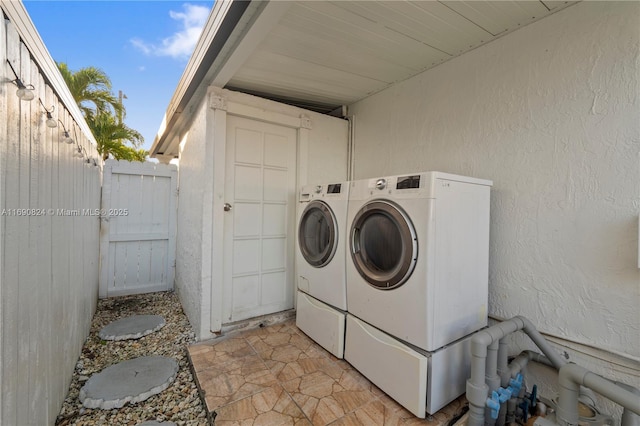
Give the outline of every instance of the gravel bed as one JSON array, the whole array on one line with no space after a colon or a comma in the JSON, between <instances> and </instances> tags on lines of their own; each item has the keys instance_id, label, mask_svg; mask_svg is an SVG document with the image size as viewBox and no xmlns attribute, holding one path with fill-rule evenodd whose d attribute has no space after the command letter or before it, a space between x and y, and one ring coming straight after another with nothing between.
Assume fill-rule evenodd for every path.
<instances>
[{"instance_id":1,"label":"gravel bed","mask_svg":"<svg viewBox=\"0 0 640 426\"><path fill-rule=\"evenodd\" d=\"M186 346L195 342L195 336L176 294L172 292L163 292L99 300L96 314L92 321L90 334L84 344L81 355L76 365L68 393L56 422L57 426L76 425L135 425L150 420L174 422L178 425L208 425L205 409L200 400L197 387L189 365ZM179 370L175 381L163 392L139 403L128 404L119 409L105 410L84 408L78 398L80 389L92 374L96 373L113 364L130 359L147 355L159 355L175 358L179 365ZM111 322L129 315L162 315L167 324L160 330L136 340L106 341L98 337L99 330Z\"/></svg>"}]
</instances>

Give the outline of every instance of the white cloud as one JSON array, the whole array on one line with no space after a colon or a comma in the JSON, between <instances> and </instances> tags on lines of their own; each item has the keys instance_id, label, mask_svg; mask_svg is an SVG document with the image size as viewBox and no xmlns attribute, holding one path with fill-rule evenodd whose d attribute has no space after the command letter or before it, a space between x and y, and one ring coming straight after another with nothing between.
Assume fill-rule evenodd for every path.
<instances>
[{"instance_id":1,"label":"white cloud","mask_svg":"<svg viewBox=\"0 0 640 426\"><path fill-rule=\"evenodd\" d=\"M137 38L135 38L130 40L131 44L135 47L137 48L141 51L146 55L150 55L152 52L151 46L147 44L142 40Z\"/></svg>"},{"instance_id":2,"label":"white cloud","mask_svg":"<svg viewBox=\"0 0 640 426\"><path fill-rule=\"evenodd\" d=\"M190 56L194 49L210 11L208 7L189 4L187 3L183 5L183 12L169 11L170 17L181 23L181 29L167 38L162 39L159 45L147 42L138 38L134 38L130 40L131 44L142 52L147 55L168 56L177 59L186 59Z\"/></svg>"}]
</instances>

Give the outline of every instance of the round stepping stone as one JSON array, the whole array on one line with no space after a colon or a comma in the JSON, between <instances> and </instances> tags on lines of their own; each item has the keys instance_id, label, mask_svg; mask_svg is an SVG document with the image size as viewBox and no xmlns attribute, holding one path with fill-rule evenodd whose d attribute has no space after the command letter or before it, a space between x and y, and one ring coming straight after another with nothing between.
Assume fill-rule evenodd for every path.
<instances>
[{"instance_id":1,"label":"round stepping stone","mask_svg":"<svg viewBox=\"0 0 640 426\"><path fill-rule=\"evenodd\" d=\"M107 409L120 408L129 402L134 403L146 400L153 395L160 393L168 387L175 378L179 368L177 362L172 358L157 356L146 356L129 360L113 365L90 377L80 391L79 398L84 407Z\"/></svg>"},{"instance_id":2,"label":"round stepping stone","mask_svg":"<svg viewBox=\"0 0 640 426\"><path fill-rule=\"evenodd\" d=\"M138 339L160 329L165 325L165 321L163 317L158 315L133 315L112 322L100 330L99 337L104 340L112 340L116 341L132 339Z\"/></svg>"},{"instance_id":3,"label":"round stepping stone","mask_svg":"<svg viewBox=\"0 0 640 426\"><path fill-rule=\"evenodd\" d=\"M138 426L177 426L177 424L176 423L167 421L168 422L159 422L154 420L152 421L146 421L137 425Z\"/></svg>"}]
</instances>

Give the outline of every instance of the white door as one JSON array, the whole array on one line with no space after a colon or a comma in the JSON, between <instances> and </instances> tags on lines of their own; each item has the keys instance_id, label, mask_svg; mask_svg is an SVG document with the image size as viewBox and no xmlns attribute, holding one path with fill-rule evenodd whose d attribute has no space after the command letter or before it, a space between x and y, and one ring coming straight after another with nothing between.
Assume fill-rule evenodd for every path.
<instances>
[{"instance_id":1,"label":"white door","mask_svg":"<svg viewBox=\"0 0 640 426\"><path fill-rule=\"evenodd\" d=\"M229 115L227 119L225 198L224 247L223 322L227 323L293 308L294 283L293 274L295 215L296 159L296 130L281 126Z\"/></svg>"}]
</instances>

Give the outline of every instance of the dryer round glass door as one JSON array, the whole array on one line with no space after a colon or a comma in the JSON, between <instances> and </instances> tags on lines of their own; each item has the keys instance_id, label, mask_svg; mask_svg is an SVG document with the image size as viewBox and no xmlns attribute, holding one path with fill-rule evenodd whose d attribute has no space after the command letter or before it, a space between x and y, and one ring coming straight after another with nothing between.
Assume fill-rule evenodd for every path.
<instances>
[{"instance_id":1,"label":"dryer round glass door","mask_svg":"<svg viewBox=\"0 0 640 426\"><path fill-rule=\"evenodd\" d=\"M390 202L377 200L367 203L359 210L354 219L351 227L350 250L353 262L360 275L371 285L379 289L388 290L397 288L406 282L414 270L418 253L418 244L415 230L410 220L401 208Z\"/></svg>"},{"instance_id":2,"label":"dryer round glass door","mask_svg":"<svg viewBox=\"0 0 640 426\"><path fill-rule=\"evenodd\" d=\"M313 201L304 209L299 223L298 236L298 242L301 253L306 261L312 266L320 268L328 264L332 259L336 251L338 239L338 233L336 220L332 211L324 202L318 201Z\"/></svg>"}]
</instances>

